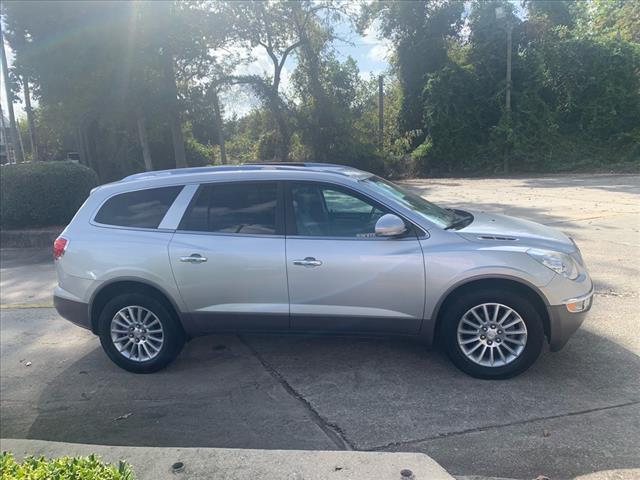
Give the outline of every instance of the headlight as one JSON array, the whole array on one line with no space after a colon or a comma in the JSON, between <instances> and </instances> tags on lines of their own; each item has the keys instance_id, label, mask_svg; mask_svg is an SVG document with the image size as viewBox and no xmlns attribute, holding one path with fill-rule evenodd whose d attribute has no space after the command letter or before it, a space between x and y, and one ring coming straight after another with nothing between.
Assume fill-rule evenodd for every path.
<instances>
[{"instance_id":1,"label":"headlight","mask_svg":"<svg viewBox=\"0 0 640 480\"><path fill-rule=\"evenodd\" d=\"M527 254L536 260L557 273L569 279L573 280L577 278L579 273L577 265L570 255L550 250L534 249L527 250Z\"/></svg>"}]
</instances>

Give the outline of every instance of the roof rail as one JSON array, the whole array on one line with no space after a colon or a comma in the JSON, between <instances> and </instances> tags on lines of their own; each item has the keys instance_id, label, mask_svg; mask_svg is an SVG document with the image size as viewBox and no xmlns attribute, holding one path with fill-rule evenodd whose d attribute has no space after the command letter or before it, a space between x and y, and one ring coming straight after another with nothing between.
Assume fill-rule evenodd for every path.
<instances>
[{"instance_id":1,"label":"roof rail","mask_svg":"<svg viewBox=\"0 0 640 480\"><path fill-rule=\"evenodd\" d=\"M250 162L241 164L241 165L260 166L280 166L303 167L323 167L346 168L353 168L348 166L344 165L330 163L314 162L277 162L273 161L271 162Z\"/></svg>"},{"instance_id":2,"label":"roof rail","mask_svg":"<svg viewBox=\"0 0 640 480\"><path fill-rule=\"evenodd\" d=\"M268 169L269 167L287 169L306 168L324 170L351 176L354 175L367 173L350 166L336 164L315 162L256 162L252 163L233 164L210 166L181 168L164 170L150 171L133 174L123 178L118 182L124 182L155 177L173 176L183 174L192 174L229 171L242 170L255 170Z\"/></svg>"}]
</instances>

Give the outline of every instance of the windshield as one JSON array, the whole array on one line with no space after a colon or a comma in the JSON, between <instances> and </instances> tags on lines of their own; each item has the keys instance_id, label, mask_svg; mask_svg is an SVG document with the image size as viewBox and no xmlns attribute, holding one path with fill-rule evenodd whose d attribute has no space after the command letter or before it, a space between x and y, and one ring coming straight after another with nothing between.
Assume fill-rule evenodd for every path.
<instances>
[{"instance_id":1,"label":"windshield","mask_svg":"<svg viewBox=\"0 0 640 480\"><path fill-rule=\"evenodd\" d=\"M443 228L446 228L455 222L457 217L454 212L440 207L428 201L416 194L404 188L376 176L373 176L361 181L365 184L386 196L390 196L404 206L416 212L429 221Z\"/></svg>"}]
</instances>

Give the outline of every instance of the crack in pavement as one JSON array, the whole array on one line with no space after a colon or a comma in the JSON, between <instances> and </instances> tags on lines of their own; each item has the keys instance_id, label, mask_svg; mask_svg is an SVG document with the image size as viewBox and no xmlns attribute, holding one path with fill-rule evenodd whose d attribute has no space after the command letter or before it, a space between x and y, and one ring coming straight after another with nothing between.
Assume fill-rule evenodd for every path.
<instances>
[{"instance_id":1,"label":"crack in pavement","mask_svg":"<svg viewBox=\"0 0 640 480\"><path fill-rule=\"evenodd\" d=\"M287 382L283 375L264 359L242 335L237 336L242 344L244 344L263 366L265 369L284 389L288 393L302 405L309 414L312 420L336 445L340 450L358 450L348 438L339 426L329 421L321 416L308 400L307 400Z\"/></svg>"},{"instance_id":2,"label":"crack in pavement","mask_svg":"<svg viewBox=\"0 0 640 480\"><path fill-rule=\"evenodd\" d=\"M638 292L618 292L611 290L606 291L600 290L595 290L594 295L605 297L628 298L634 298L638 296Z\"/></svg>"},{"instance_id":3,"label":"crack in pavement","mask_svg":"<svg viewBox=\"0 0 640 480\"><path fill-rule=\"evenodd\" d=\"M626 407L640 404L640 400L635 400L621 404L590 409L574 412L543 417L539 417L502 424L492 425L445 433L423 438L398 442L393 442L383 445L366 449L366 451L383 451L390 448L403 446L451 437L464 435L472 433L480 432L514 426L524 425L541 421L550 420L569 417Z\"/></svg>"}]
</instances>

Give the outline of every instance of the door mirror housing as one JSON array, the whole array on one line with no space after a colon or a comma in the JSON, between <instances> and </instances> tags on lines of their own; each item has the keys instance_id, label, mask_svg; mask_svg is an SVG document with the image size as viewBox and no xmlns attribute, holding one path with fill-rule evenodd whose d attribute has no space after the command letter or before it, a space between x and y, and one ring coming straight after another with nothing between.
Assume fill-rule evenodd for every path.
<instances>
[{"instance_id":1,"label":"door mirror housing","mask_svg":"<svg viewBox=\"0 0 640 480\"><path fill-rule=\"evenodd\" d=\"M395 237L403 234L407 232L407 228L405 223L399 216L392 214L385 214L377 220L375 227L375 235L379 237Z\"/></svg>"}]
</instances>

